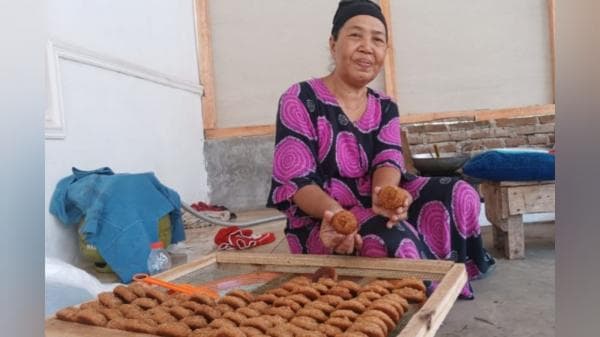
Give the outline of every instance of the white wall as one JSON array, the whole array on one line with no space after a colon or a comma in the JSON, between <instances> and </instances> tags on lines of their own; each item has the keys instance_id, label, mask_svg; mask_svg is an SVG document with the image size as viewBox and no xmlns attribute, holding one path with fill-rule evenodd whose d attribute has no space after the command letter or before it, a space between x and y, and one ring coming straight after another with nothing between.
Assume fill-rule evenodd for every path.
<instances>
[{"instance_id":1,"label":"white wall","mask_svg":"<svg viewBox=\"0 0 600 337\"><path fill-rule=\"evenodd\" d=\"M328 43L332 19L340 0L209 0L209 11L213 44L217 122L219 128L267 124L274 124L279 96L293 83L327 75L331 61ZM371 86L377 89L383 89L383 80L380 76Z\"/></svg>"},{"instance_id":2,"label":"white wall","mask_svg":"<svg viewBox=\"0 0 600 337\"><path fill-rule=\"evenodd\" d=\"M63 130L64 138L46 140L45 194L47 210L51 195L58 180L71 174L72 166L86 170L109 165L115 172L154 172L164 184L176 190L185 201L206 200L208 195L206 170L203 152L204 141L201 108L201 89L199 85L194 32L193 0L163 1L117 1L50 0L49 5L49 34L52 41L59 41L57 48L56 74L51 73L54 67L50 62L49 80L51 89L49 114L57 124L64 120ZM46 256L57 257L70 262L77 262L76 232L61 225L48 213L45 222Z\"/></svg>"},{"instance_id":3,"label":"white wall","mask_svg":"<svg viewBox=\"0 0 600 337\"><path fill-rule=\"evenodd\" d=\"M446 1L390 0L390 6L395 56L398 101L401 114L504 108L553 103L547 0L464 0ZM217 127L222 128L274 123L278 97L291 83L328 74L329 60L328 41L333 17L339 0L210 0L209 4L214 60ZM381 76L370 85L378 90L384 88Z\"/></svg>"},{"instance_id":4,"label":"white wall","mask_svg":"<svg viewBox=\"0 0 600 337\"><path fill-rule=\"evenodd\" d=\"M443 1L392 0L391 7L399 108L401 114L504 108L553 103L550 39L547 0L465 0Z\"/></svg>"}]
</instances>

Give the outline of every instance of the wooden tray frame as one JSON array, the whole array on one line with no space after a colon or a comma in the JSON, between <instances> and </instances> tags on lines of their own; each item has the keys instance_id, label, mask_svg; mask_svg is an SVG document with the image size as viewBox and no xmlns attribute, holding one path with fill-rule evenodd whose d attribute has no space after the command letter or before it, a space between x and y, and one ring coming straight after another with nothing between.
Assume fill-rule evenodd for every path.
<instances>
[{"instance_id":1,"label":"wooden tray frame","mask_svg":"<svg viewBox=\"0 0 600 337\"><path fill-rule=\"evenodd\" d=\"M339 275L349 276L391 278L414 277L430 280L439 281L439 285L419 310L415 312L406 325L395 337L424 337L434 336L468 280L465 265L449 261L397 259L393 258L374 258L347 256L279 254L263 253L216 252L194 261L179 266L155 276L164 280L170 281L218 264L253 266L258 271L263 271L289 273L312 273L318 268L323 266L334 267ZM46 320L45 332L47 337L63 337L112 336L116 337L155 336L145 334L135 333L62 321L53 317Z\"/></svg>"}]
</instances>

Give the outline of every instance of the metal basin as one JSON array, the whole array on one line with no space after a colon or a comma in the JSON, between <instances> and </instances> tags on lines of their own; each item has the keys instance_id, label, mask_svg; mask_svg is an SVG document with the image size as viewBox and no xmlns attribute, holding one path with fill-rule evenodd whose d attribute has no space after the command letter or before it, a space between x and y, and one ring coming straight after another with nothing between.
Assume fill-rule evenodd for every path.
<instances>
[{"instance_id":1,"label":"metal basin","mask_svg":"<svg viewBox=\"0 0 600 337\"><path fill-rule=\"evenodd\" d=\"M466 162L470 158L470 154L446 154L442 153L438 159L435 155L429 154L417 154L412 157L415 167L420 173L420 175L429 176L438 176L455 175L457 170L461 168Z\"/></svg>"}]
</instances>

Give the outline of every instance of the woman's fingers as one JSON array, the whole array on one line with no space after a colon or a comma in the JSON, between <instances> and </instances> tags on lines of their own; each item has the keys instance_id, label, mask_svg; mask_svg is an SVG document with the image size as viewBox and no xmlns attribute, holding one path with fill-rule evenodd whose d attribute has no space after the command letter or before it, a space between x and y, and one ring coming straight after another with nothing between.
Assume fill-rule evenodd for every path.
<instances>
[{"instance_id":1,"label":"woman's fingers","mask_svg":"<svg viewBox=\"0 0 600 337\"><path fill-rule=\"evenodd\" d=\"M328 223L330 223L334 215L333 211L327 210L324 212L323 219Z\"/></svg>"},{"instance_id":2,"label":"woman's fingers","mask_svg":"<svg viewBox=\"0 0 600 337\"><path fill-rule=\"evenodd\" d=\"M393 226L397 223L395 222L390 220L390 222L389 220L386 224L386 227L389 229L393 228Z\"/></svg>"},{"instance_id":3,"label":"woman's fingers","mask_svg":"<svg viewBox=\"0 0 600 337\"><path fill-rule=\"evenodd\" d=\"M354 250L355 242L355 238L353 234L349 235L345 236L339 245L338 244L334 250L334 251L339 254L351 254Z\"/></svg>"},{"instance_id":4,"label":"woman's fingers","mask_svg":"<svg viewBox=\"0 0 600 337\"><path fill-rule=\"evenodd\" d=\"M355 241L355 246L357 250L360 250L362 247L363 242L362 237L361 235L357 233L357 234L354 235Z\"/></svg>"}]
</instances>

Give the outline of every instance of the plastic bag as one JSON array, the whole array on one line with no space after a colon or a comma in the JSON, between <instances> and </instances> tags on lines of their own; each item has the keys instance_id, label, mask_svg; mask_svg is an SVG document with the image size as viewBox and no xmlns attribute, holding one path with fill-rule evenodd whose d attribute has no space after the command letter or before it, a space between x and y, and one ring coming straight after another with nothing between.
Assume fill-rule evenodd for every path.
<instances>
[{"instance_id":1,"label":"plastic bag","mask_svg":"<svg viewBox=\"0 0 600 337\"><path fill-rule=\"evenodd\" d=\"M108 291L112 291L119 283L104 284L90 274L81 269L76 267L61 260L53 258L45 258L45 310L46 318L61 309L95 299L100 292Z\"/></svg>"}]
</instances>

